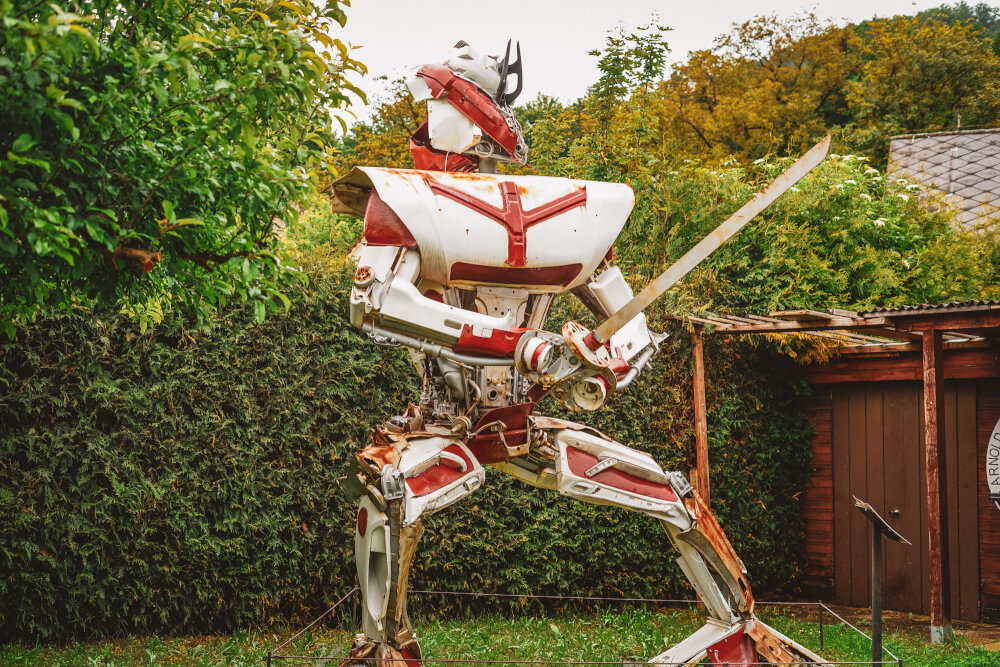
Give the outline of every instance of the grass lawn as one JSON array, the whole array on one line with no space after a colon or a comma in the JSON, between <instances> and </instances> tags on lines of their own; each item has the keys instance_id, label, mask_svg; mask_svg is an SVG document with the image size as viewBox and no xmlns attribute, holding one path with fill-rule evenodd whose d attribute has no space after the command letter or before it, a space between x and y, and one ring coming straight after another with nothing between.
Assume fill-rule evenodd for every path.
<instances>
[{"instance_id":1,"label":"grass lawn","mask_svg":"<svg viewBox=\"0 0 1000 667\"><path fill-rule=\"evenodd\" d=\"M620 661L631 656L648 659L684 637L702 624L702 613L685 609L650 610L640 609L582 614L528 615L512 618L507 616L423 621L416 626L428 667L435 665L430 658L495 660ZM0 650L0 665L90 666L95 665L263 665L265 654L292 633L240 632L230 637L137 638L57 647L36 647L6 646ZM959 665L984 667L1000 665L1000 654L969 646L960 636L955 645L945 648L928 646L922 634L887 632L884 645L902 659L905 666ZM819 626L814 611L770 609L759 609L761 617L781 631L814 650L819 651ZM870 644L847 627L834 624L829 616L825 628L825 648L820 654L831 660L870 660ZM342 655L350 642L351 634L343 630L321 630L304 635L285 651L297 655ZM274 661L279 666L313 665L316 661Z\"/></svg>"}]
</instances>

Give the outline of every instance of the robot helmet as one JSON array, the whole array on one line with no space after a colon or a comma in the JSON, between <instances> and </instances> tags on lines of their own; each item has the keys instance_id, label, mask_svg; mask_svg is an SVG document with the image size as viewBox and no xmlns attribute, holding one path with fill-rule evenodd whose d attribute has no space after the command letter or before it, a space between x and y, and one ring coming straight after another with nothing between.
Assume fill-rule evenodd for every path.
<instances>
[{"instance_id":1,"label":"robot helmet","mask_svg":"<svg viewBox=\"0 0 1000 667\"><path fill-rule=\"evenodd\" d=\"M456 43L454 54L442 64L421 66L406 83L415 102L427 101L428 119L411 138L410 146L417 168L456 171L476 171L480 157L524 164L527 158L527 148L521 127L510 105L522 91L522 71L519 44L516 62L510 63L510 41L504 58L481 55L465 42ZM508 91L508 81L511 74L517 75L517 85L513 91Z\"/></svg>"}]
</instances>

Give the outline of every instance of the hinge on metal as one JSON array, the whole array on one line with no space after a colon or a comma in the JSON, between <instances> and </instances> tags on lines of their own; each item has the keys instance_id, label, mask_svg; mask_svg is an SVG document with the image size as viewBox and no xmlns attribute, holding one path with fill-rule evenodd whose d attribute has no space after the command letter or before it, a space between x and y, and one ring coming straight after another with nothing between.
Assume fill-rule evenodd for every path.
<instances>
[{"instance_id":1,"label":"hinge on metal","mask_svg":"<svg viewBox=\"0 0 1000 667\"><path fill-rule=\"evenodd\" d=\"M400 347L400 343L392 339L391 337L380 334L374 323L372 323L372 330L367 334L374 344L384 347Z\"/></svg>"},{"instance_id":2,"label":"hinge on metal","mask_svg":"<svg viewBox=\"0 0 1000 667\"><path fill-rule=\"evenodd\" d=\"M675 492L681 497L686 497L692 493L693 489L686 477L680 472L672 471L667 474L668 479Z\"/></svg>"},{"instance_id":3,"label":"hinge on metal","mask_svg":"<svg viewBox=\"0 0 1000 667\"><path fill-rule=\"evenodd\" d=\"M405 489L405 480L403 474L392 465L388 465L383 469L381 478L382 494L387 501L393 501L403 498Z\"/></svg>"}]
</instances>

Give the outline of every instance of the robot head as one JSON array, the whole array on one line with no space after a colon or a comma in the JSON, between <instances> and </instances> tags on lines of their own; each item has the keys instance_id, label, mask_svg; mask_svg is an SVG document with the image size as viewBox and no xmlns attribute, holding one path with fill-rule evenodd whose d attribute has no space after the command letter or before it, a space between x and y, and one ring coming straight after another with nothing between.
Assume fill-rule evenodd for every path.
<instances>
[{"instance_id":1,"label":"robot head","mask_svg":"<svg viewBox=\"0 0 1000 667\"><path fill-rule=\"evenodd\" d=\"M522 90L522 69L519 43L516 62L510 63L510 41L503 59L479 54L463 41L459 41L451 57L443 64L421 66L406 83L415 102L428 101L428 119L410 139L411 151L417 168L456 171L476 171L481 157L524 164L527 157L527 148L520 125L510 106ZM509 92L509 79L512 74L517 76L516 88Z\"/></svg>"}]
</instances>

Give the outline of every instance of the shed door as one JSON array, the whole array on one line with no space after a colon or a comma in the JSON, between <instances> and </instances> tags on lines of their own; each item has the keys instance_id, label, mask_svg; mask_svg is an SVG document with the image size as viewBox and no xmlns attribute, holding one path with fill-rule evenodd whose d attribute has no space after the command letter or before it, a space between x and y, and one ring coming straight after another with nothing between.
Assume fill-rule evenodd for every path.
<instances>
[{"instance_id":1,"label":"shed door","mask_svg":"<svg viewBox=\"0 0 1000 667\"><path fill-rule=\"evenodd\" d=\"M841 385L833 387L833 435L835 600L839 603L860 606L870 605L870 524L853 505L853 495L872 504L912 546L889 542L884 548L885 608L929 614L925 476L921 386L911 381ZM948 528L953 618L973 620L979 619L979 588L976 408L975 382L947 382L945 388L945 409L948 497Z\"/></svg>"}]
</instances>

